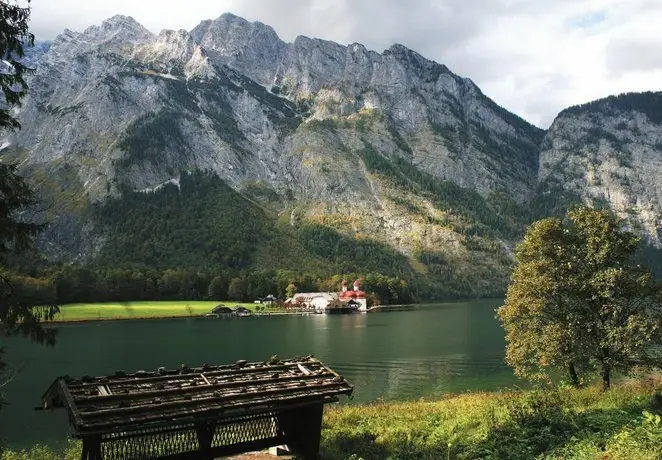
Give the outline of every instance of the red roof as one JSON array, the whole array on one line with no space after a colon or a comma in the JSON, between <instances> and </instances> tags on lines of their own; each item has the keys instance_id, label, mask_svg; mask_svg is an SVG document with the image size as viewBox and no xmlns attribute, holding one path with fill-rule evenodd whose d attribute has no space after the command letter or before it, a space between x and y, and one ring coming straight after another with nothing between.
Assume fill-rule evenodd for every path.
<instances>
[{"instance_id":1,"label":"red roof","mask_svg":"<svg viewBox=\"0 0 662 460\"><path fill-rule=\"evenodd\" d=\"M346 298L365 298L367 294L363 291L357 291L351 290L353 291L345 291L340 293L340 297L341 299Z\"/></svg>"}]
</instances>

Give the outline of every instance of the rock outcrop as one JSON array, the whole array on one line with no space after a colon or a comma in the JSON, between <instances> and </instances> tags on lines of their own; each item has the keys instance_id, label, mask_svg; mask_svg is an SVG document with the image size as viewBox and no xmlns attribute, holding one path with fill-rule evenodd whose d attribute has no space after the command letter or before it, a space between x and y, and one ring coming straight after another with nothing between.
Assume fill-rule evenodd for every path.
<instances>
[{"instance_id":1,"label":"rock outcrop","mask_svg":"<svg viewBox=\"0 0 662 460\"><path fill-rule=\"evenodd\" d=\"M633 229L644 235L652 245L660 247L662 240L662 93L639 93L606 98L561 112L550 128L542 144L539 175L543 193L552 194L566 193L579 200L596 205L606 205L628 221Z\"/></svg>"}]
</instances>

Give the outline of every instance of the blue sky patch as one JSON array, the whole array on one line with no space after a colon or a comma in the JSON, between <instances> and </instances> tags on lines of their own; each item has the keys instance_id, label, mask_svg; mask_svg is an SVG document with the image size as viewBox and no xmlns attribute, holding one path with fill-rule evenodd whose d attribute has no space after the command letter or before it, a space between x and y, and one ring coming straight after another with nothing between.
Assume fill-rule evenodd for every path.
<instances>
[{"instance_id":1,"label":"blue sky patch","mask_svg":"<svg viewBox=\"0 0 662 460\"><path fill-rule=\"evenodd\" d=\"M589 28L598 24L604 21L607 16L605 11L594 11L596 12L591 12L584 15L578 16L571 18L567 21L567 25L572 28Z\"/></svg>"}]
</instances>

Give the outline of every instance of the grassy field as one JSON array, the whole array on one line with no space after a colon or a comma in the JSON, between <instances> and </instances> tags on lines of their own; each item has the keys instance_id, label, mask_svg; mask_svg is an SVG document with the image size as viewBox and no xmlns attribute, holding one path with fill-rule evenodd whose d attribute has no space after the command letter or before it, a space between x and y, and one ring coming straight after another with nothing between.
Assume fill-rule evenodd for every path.
<instances>
[{"instance_id":1,"label":"grassy field","mask_svg":"<svg viewBox=\"0 0 662 460\"><path fill-rule=\"evenodd\" d=\"M605 393L594 387L577 390L570 388L456 395L443 400L376 404L364 406L339 406L325 412L321 452L324 459L488 459L614 459L643 460L662 459L662 378L624 383Z\"/></svg>"},{"instance_id":2,"label":"grassy field","mask_svg":"<svg viewBox=\"0 0 662 460\"><path fill-rule=\"evenodd\" d=\"M324 417L320 457L327 460L368 460L397 459L412 460L489 459L500 460L513 459L650 460L662 458L662 378L621 384L604 394L596 387L577 390L567 388L525 391L521 392L472 393L450 396L442 400L327 407ZM65 454L56 454L41 445L24 452L4 452L0 460L72 460L80 458L80 443L72 442Z\"/></svg>"},{"instance_id":3,"label":"grassy field","mask_svg":"<svg viewBox=\"0 0 662 460\"><path fill-rule=\"evenodd\" d=\"M233 308L238 304L254 311L259 304L245 303L230 301L137 301L135 302L107 303L89 303L71 304L60 306L60 313L56 315L54 321L75 321L143 318L182 317L203 315L210 312L213 307L220 304ZM280 311L277 309L267 309L264 311Z\"/></svg>"}]
</instances>

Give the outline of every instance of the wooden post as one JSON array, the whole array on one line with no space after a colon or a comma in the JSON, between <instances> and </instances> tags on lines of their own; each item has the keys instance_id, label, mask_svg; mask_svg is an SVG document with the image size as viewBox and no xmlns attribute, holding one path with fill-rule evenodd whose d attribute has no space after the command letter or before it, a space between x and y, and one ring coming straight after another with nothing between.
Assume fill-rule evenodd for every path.
<instances>
[{"instance_id":1,"label":"wooden post","mask_svg":"<svg viewBox=\"0 0 662 460\"><path fill-rule=\"evenodd\" d=\"M102 460L101 449L101 435L91 435L83 438L83 443L81 456L81 460Z\"/></svg>"},{"instance_id":2,"label":"wooden post","mask_svg":"<svg viewBox=\"0 0 662 460\"><path fill-rule=\"evenodd\" d=\"M211 451L213 438L216 427L216 423L204 422L198 422L196 425L196 431L199 447L200 456L198 458L205 460L214 460L214 456Z\"/></svg>"},{"instance_id":3,"label":"wooden post","mask_svg":"<svg viewBox=\"0 0 662 460\"><path fill-rule=\"evenodd\" d=\"M305 460L318 460L321 432L321 427L323 411L323 404L320 403L296 409L282 412L279 418L279 426L280 430L284 436L288 447L298 456Z\"/></svg>"}]
</instances>

